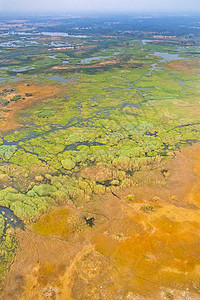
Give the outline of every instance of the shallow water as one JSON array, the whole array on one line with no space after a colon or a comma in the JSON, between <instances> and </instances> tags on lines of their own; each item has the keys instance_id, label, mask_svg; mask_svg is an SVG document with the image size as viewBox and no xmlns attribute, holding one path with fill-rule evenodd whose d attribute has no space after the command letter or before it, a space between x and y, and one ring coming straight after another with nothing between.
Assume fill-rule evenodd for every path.
<instances>
[{"instance_id":1,"label":"shallow water","mask_svg":"<svg viewBox=\"0 0 200 300\"><path fill-rule=\"evenodd\" d=\"M35 41L25 40L15 40L17 41L12 41L4 42L0 43L0 47L6 47L13 48L33 46L37 46L38 44L39 43Z\"/></svg>"},{"instance_id":2,"label":"shallow water","mask_svg":"<svg viewBox=\"0 0 200 300\"><path fill-rule=\"evenodd\" d=\"M173 54L166 52L154 52L154 54L153 55L162 57L163 59L162 58L161 62L169 62L173 60L177 60L184 59L184 58L179 56L179 54Z\"/></svg>"},{"instance_id":3,"label":"shallow water","mask_svg":"<svg viewBox=\"0 0 200 300\"><path fill-rule=\"evenodd\" d=\"M73 77L66 79L65 77L59 76L47 76L44 78L51 79L57 81L61 83L72 82L76 82L77 80L78 79Z\"/></svg>"},{"instance_id":4,"label":"shallow water","mask_svg":"<svg viewBox=\"0 0 200 300\"><path fill-rule=\"evenodd\" d=\"M53 59L57 59L58 58L54 55L49 55L48 57Z\"/></svg>"},{"instance_id":5,"label":"shallow water","mask_svg":"<svg viewBox=\"0 0 200 300\"><path fill-rule=\"evenodd\" d=\"M10 76L8 77L0 77L0 83L5 83L7 80L12 81L20 81L25 79L22 77Z\"/></svg>"},{"instance_id":6,"label":"shallow water","mask_svg":"<svg viewBox=\"0 0 200 300\"><path fill-rule=\"evenodd\" d=\"M142 40L142 45L146 45L146 43L149 43L153 41L151 40Z\"/></svg>"},{"instance_id":7,"label":"shallow water","mask_svg":"<svg viewBox=\"0 0 200 300\"><path fill-rule=\"evenodd\" d=\"M35 69L35 67L33 66L24 66L26 67L21 67L12 69L11 71L16 72L22 72Z\"/></svg>"},{"instance_id":8,"label":"shallow water","mask_svg":"<svg viewBox=\"0 0 200 300\"><path fill-rule=\"evenodd\" d=\"M83 64L89 63L94 60L108 59L112 57L110 56L97 56L99 57L94 57L82 59L81 62Z\"/></svg>"},{"instance_id":9,"label":"shallow water","mask_svg":"<svg viewBox=\"0 0 200 300\"><path fill-rule=\"evenodd\" d=\"M51 79L57 81L61 83L66 83L67 81L68 80L64 77L60 76L46 76L47 79Z\"/></svg>"},{"instance_id":10,"label":"shallow water","mask_svg":"<svg viewBox=\"0 0 200 300\"><path fill-rule=\"evenodd\" d=\"M41 32L42 35L54 37L60 37L58 36L63 37L68 37L68 33L60 32Z\"/></svg>"},{"instance_id":11,"label":"shallow water","mask_svg":"<svg viewBox=\"0 0 200 300\"><path fill-rule=\"evenodd\" d=\"M185 86L185 83L182 81L180 81L177 83L183 86Z\"/></svg>"},{"instance_id":12,"label":"shallow water","mask_svg":"<svg viewBox=\"0 0 200 300\"><path fill-rule=\"evenodd\" d=\"M50 46L53 47L61 47L72 46L70 43L66 42L56 42L52 41L51 43L50 41Z\"/></svg>"},{"instance_id":13,"label":"shallow water","mask_svg":"<svg viewBox=\"0 0 200 300\"><path fill-rule=\"evenodd\" d=\"M60 32L41 32L42 36L43 35L54 37L70 37L83 38L87 38L87 36L85 35L69 35L68 33Z\"/></svg>"},{"instance_id":14,"label":"shallow water","mask_svg":"<svg viewBox=\"0 0 200 300\"><path fill-rule=\"evenodd\" d=\"M152 71L161 71L162 69L162 67L158 67L158 63L155 63L151 65L151 67L150 71L147 75L147 76L151 76L152 75Z\"/></svg>"},{"instance_id":15,"label":"shallow water","mask_svg":"<svg viewBox=\"0 0 200 300\"><path fill-rule=\"evenodd\" d=\"M22 221L22 220L19 219L10 208L7 208L3 206L0 206L0 214L4 217L5 221L5 231L8 226L14 228L19 228L24 229L24 225Z\"/></svg>"}]
</instances>

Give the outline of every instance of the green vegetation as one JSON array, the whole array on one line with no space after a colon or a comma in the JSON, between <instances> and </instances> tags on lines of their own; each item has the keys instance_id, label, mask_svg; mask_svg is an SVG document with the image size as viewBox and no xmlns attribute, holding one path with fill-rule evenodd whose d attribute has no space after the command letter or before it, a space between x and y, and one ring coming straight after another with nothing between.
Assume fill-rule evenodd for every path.
<instances>
[{"instance_id":1,"label":"green vegetation","mask_svg":"<svg viewBox=\"0 0 200 300\"><path fill-rule=\"evenodd\" d=\"M1 286L4 279L4 274L5 270L8 270L12 261L13 261L15 252L17 245L17 241L15 235L8 232L3 237L1 236L0 258L0 286ZM0 223L2 218L3 217L0 217Z\"/></svg>"},{"instance_id":2,"label":"green vegetation","mask_svg":"<svg viewBox=\"0 0 200 300\"><path fill-rule=\"evenodd\" d=\"M21 95L17 95L13 96L10 100L11 101L17 101L21 99Z\"/></svg>"},{"instance_id":3,"label":"green vegetation","mask_svg":"<svg viewBox=\"0 0 200 300\"><path fill-rule=\"evenodd\" d=\"M174 151L185 145L199 141L199 115L194 110L199 104L197 71L194 67L192 81L187 85L187 70L180 73L173 73L166 63L161 63L159 58L147 57L147 53L151 54L153 49L159 48L159 51L164 51L166 46L149 44L142 50L138 41L129 41L129 46L123 46L123 53L128 55L128 68L125 61L124 68L110 67L106 70L99 70L94 74L76 74L66 90L63 84L63 95L53 99L47 99L31 108L26 110L22 117L19 116L19 122L27 126L25 128L5 134L4 139L10 144L1 146L1 160L8 163L1 167L3 181L2 187L10 185L15 189L16 201L15 196L9 197L9 203L16 214L22 218L36 217L61 199L76 202L84 201L88 196L118 187L130 186L135 183L134 174L140 171L158 167L162 161L174 157ZM45 174L51 174L51 184L57 190L47 195L38 194L36 176L43 176L45 184ZM96 167L106 169L105 175L101 178L91 178L84 169ZM150 77L149 72L151 66L156 61L163 70L153 70ZM134 195L130 195L126 200L134 202ZM185 81L184 88L179 84L180 79ZM7 198L2 198L4 205L8 205ZM67 181L66 185L62 185L62 180ZM136 62L141 67L134 67ZM171 50L175 51L174 45ZM58 70L56 75L60 75Z\"/></svg>"},{"instance_id":4,"label":"green vegetation","mask_svg":"<svg viewBox=\"0 0 200 300\"><path fill-rule=\"evenodd\" d=\"M152 212L154 209L155 208L151 205L144 205L146 206L142 206L141 209L146 213Z\"/></svg>"},{"instance_id":5,"label":"green vegetation","mask_svg":"<svg viewBox=\"0 0 200 300\"><path fill-rule=\"evenodd\" d=\"M176 150L199 141L200 132L199 113L197 109L200 103L199 96L199 65L195 55L190 55L189 51L197 52L199 45L194 45L187 39L188 49L182 47L179 39L156 40L143 44L140 39L123 35L117 39L111 36L103 38L101 34L98 38L94 35L84 39L77 37L61 37L59 42L64 45L52 45L49 40L36 46L25 46L25 41L21 41L22 48L14 47L11 52L6 46L0 53L0 57L4 60L4 68L0 70L2 78L11 83L14 68L23 68L23 81L30 80L27 86L31 86L32 83L58 85L62 91L60 95L42 101L22 111L16 120L23 126L9 132L2 132L0 151L0 205L11 209L15 215L26 223L33 222L54 206L72 202L78 206L93 200L96 194L100 196L108 192L114 193L119 189L133 186L138 183L137 173L160 167L163 162L172 158ZM0 271L5 271L6 266L12 261L16 244L15 234L5 230L6 218L0 214L0 237L2 241L0 252ZM169 64L158 55L154 55L154 51L172 54L181 54L185 59ZM17 88L4 88L3 81L0 104L3 107L9 104L8 96L17 90ZM149 204L141 207L144 213L151 213L155 208ZM135 194L128 194L126 198L130 205L135 202ZM10 101L17 101L24 98L20 95L11 96ZM25 97L32 97L32 93L25 93ZM18 81L22 78L14 72Z\"/></svg>"},{"instance_id":6,"label":"green vegetation","mask_svg":"<svg viewBox=\"0 0 200 300\"><path fill-rule=\"evenodd\" d=\"M1 145L0 148L0 161L3 160L1 161L6 161L10 159L17 149L17 147L13 145L14 146Z\"/></svg>"},{"instance_id":7,"label":"green vegetation","mask_svg":"<svg viewBox=\"0 0 200 300\"><path fill-rule=\"evenodd\" d=\"M5 106L6 106L11 102L9 100L5 99L0 99L0 105L4 107Z\"/></svg>"},{"instance_id":8,"label":"green vegetation","mask_svg":"<svg viewBox=\"0 0 200 300\"><path fill-rule=\"evenodd\" d=\"M167 291L166 293L166 297L170 299L172 299L173 295L171 292Z\"/></svg>"},{"instance_id":9,"label":"green vegetation","mask_svg":"<svg viewBox=\"0 0 200 300\"><path fill-rule=\"evenodd\" d=\"M32 93L25 93L26 98L27 97L29 97L33 96Z\"/></svg>"}]
</instances>

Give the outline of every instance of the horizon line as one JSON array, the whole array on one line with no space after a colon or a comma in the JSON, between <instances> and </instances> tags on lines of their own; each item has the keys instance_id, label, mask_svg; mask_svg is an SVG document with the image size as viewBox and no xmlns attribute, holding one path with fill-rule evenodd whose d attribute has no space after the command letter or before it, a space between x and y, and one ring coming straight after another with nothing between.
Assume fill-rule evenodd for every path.
<instances>
[{"instance_id":1,"label":"horizon line","mask_svg":"<svg viewBox=\"0 0 200 300\"><path fill-rule=\"evenodd\" d=\"M23 13L32 14L41 14L62 15L70 15L85 14L89 15L94 14L100 15L104 14L117 15L121 15L126 14L124 15L129 15L133 14L138 15L142 14L143 15L161 15L159 14L166 15L183 15L183 13L186 17L187 15L196 14L196 15L200 13L200 9L199 11L195 10L189 10L191 11L185 10L181 10L183 11L177 10L168 10L170 11L162 10L153 10L155 11L147 10L120 10L122 11L116 10L101 10L103 11L95 10L74 10L64 11L59 10L55 11L51 10L6 10L0 10L0 14L12 14L10 13L17 14L25 14Z\"/></svg>"}]
</instances>

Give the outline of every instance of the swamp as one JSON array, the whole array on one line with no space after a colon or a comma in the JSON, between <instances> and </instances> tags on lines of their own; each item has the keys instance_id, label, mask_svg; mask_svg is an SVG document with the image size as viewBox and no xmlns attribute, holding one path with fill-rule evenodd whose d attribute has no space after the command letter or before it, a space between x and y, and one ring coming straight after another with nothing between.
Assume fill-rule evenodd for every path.
<instances>
[{"instance_id":1,"label":"swamp","mask_svg":"<svg viewBox=\"0 0 200 300\"><path fill-rule=\"evenodd\" d=\"M194 16L148 18L118 15L90 17L55 17L30 16L25 18L0 15L0 241L0 299L11 300L34 300L39 299L74 300L188 299L200 299L200 74L200 19Z\"/></svg>"}]
</instances>

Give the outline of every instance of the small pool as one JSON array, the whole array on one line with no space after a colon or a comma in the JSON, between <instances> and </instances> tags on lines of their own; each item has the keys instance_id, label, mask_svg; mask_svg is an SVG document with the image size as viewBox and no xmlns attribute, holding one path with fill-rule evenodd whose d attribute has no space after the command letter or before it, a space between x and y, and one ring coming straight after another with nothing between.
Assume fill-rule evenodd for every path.
<instances>
[{"instance_id":1,"label":"small pool","mask_svg":"<svg viewBox=\"0 0 200 300\"><path fill-rule=\"evenodd\" d=\"M179 56L179 54L173 54L166 52L154 52L154 54L153 55L162 57L163 59L160 61L164 62L168 62L173 60L177 60L184 59L184 58Z\"/></svg>"}]
</instances>

